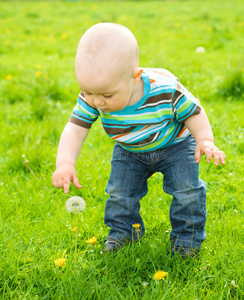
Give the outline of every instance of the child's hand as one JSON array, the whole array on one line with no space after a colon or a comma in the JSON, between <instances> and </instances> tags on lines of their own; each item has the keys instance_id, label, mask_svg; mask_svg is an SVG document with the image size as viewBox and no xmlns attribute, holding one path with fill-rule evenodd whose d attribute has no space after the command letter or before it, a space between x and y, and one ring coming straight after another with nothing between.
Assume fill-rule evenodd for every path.
<instances>
[{"instance_id":1,"label":"child's hand","mask_svg":"<svg viewBox=\"0 0 244 300\"><path fill-rule=\"evenodd\" d=\"M213 142L205 140L198 142L195 151L195 158L197 163L199 163L201 158L201 155L205 154L207 159L207 162L210 162L212 157L214 158L215 163L216 167L219 163L219 160L223 165L225 162L225 157L226 157L223 151L221 151L217 148Z\"/></svg>"},{"instance_id":2,"label":"child's hand","mask_svg":"<svg viewBox=\"0 0 244 300\"><path fill-rule=\"evenodd\" d=\"M82 187L79 182L76 170L75 170L74 166L73 166L69 164L63 164L57 168L53 174L52 178L52 182L53 186L59 188L63 188L65 193L68 193L69 191L70 182L74 182L73 183L77 188L81 188Z\"/></svg>"}]
</instances>

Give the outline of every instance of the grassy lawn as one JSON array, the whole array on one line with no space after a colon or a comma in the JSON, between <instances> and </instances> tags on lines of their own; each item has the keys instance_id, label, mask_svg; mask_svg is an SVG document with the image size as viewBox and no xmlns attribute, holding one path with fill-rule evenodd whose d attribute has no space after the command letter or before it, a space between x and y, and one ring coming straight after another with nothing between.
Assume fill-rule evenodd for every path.
<instances>
[{"instance_id":1,"label":"grassy lawn","mask_svg":"<svg viewBox=\"0 0 244 300\"><path fill-rule=\"evenodd\" d=\"M192 1L0 1L0 126L1 130L0 159L0 299L215 299L244 299L243 267L244 263L244 189L243 185L244 163L244 140L243 98L244 94L243 59L244 8L241 0L221 0ZM169 239L170 227L169 214L170 196L162 192L162 175L158 173L149 179L149 194L141 201L141 212L146 228L146 234L139 243L126 246L116 254L100 254L109 229L103 223L105 203L108 196L104 191L109 175L113 143L103 131L100 120L94 124L76 165L83 189L79 190L72 186L69 195L51 186L51 177L55 167L56 152L60 135L76 102L79 90L74 71L74 59L79 39L86 29L95 23L104 21L120 23L131 29L137 38L140 48L140 67L164 67L173 72L194 95L199 98L207 113L215 136L216 145L226 152L226 165L216 167L212 162L207 165L203 156L200 167L201 177L208 184L207 205L208 217L206 226L207 236L198 259L184 259L171 256ZM65 210L65 201L74 194L84 197L87 206L78 219L78 234L77 263L74 267L74 258L76 217ZM159 269L169 273L164 280L154 280L153 276ZM65 258L65 263L60 267L54 263L58 258ZM94 236L98 239L94 245L86 242ZM204 47L203 51L197 51L197 47Z\"/></svg>"}]
</instances>

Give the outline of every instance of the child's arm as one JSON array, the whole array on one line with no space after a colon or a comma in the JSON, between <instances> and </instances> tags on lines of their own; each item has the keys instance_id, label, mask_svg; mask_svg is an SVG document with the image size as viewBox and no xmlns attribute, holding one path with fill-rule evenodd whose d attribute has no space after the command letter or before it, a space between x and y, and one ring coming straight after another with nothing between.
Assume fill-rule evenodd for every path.
<instances>
[{"instance_id":1,"label":"child's arm","mask_svg":"<svg viewBox=\"0 0 244 300\"><path fill-rule=\"evenodd\" d=\"M81 188L75 168L76 160L78 156L81 149L83 143L89 131L90 130L76 125L70 122L68 122L65 127L62 133L59 143L56 164L56 169L52 177L52 185L59 188L63 188L65 193L68 193L70 184L71 181L77 188Z\"/></svg>"},{"instance_id":2,"label":"child's arm","mask_svg":"<svg viewBox=\"0 0 244 300\"><path fill-rule=\"evenodd\" d=\"M197 145L195 151L195 158L198 164L200 162L201 156L201 155L205 154L207 158L208 163L211 159L213 156L215 163L215 165L218 165L219 161L223 164L225 163L225 155L223 151L220 151L216 146L215 147L213 134L206 114L203 108L201 108L201 112L197 115L194 115L188 118L185 122L185 124L189 130L196 141Z\"/></svg>"}]
</instances>

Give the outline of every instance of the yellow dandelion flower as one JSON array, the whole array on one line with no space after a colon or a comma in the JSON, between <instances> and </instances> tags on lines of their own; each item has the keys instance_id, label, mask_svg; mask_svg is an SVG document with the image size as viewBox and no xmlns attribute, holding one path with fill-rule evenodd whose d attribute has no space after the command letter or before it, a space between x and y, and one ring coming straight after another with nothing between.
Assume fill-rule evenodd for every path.
<instances>
[{"instance_id":1,"label":"yellow dandelion flower","mask_svg":"<svg viewBox=\"0 0 244 300\"><path fill-rule=\"evenodd\" d=\"M13 78L12 75L7 75L6 78L6 80L11 80Z\"/></svg>"},{"instance_id":2,"label":"yellow dandelion flower","mask_svg":"<svg viewBox=\"0 0 244 300\"><path fill-rule=\"evenodd\" d=\"M138 224L133 224L133 227L136 229L134 230L139 230L139 229L141 225L142 224L136 223Z\"/></svg>"},{"instance_id":3,"label":"yellow dandelion flower","mask_svg":"<svg viewBox=\"0 0 244 300\"><path fill-rule=\"evenodd\" d=\"M66 262L66 259L64 258L60 258L54 261L55 265L59 267L63 267Z\"/></svg>"},{"instance_id":4,"label":"yellow dandelion flower","mask_svg":"<svg viewBox=\"0 0 244 300\"><path fill-rule=\"evenodd\" d=\"M61 39L66 39L67 38L67 34L65 33L64 32L61 36Z\"/></svg>"},{"instance_id":5,"label":"yellow dandelion flower","mask_svg":"<svg viewBox=\"0 0 244 300\"><path fill-rule=\"evenodd\" d=\"M181 28L181 24L180 23L176 23L173 25L177 28Z\"/></svg>"},{"instance_id":6,"label":"yellow dandelion flower","mask_svg":"<svg viewBox=\"0 0 244 300\"><path fill-rule=\"evenodd\" d=\"M92 10L97 10L98 9L98 5L94 4L92 6Z\"/></svg>"},{"instance_id":7,"label":"yellow dandelion flower","mask_svg":"<svg viewBox=\"0 0 244 300\"><path fill-rule=\"evenodd\" d=\"M35 76L37 77L41 76L42 72L40 71L36 71Z\"/></svg>"},{"instance_id":8,"label":"yellow dandelion flower","mask_svg":"<svg viewBox=\"0 0 244 300\"><path fill-rule=\"evenodd\" d=\"M97 242L97 238L95 236L86 241L87 243L91 244L95 244Z\"/></svg>"},{"instance_id":9,"label":"yellow dandelion flower","mask_svg":"<svg viewBox=\"0 0 244 300\"><path fill-rule=\"evenodd\" d=\"M77 227L75 227L72 229L74 233L75 232L77 231Z\"/></svg>"},{"instance_id":10,"label":"yellow dandelion flower","mask_svg":"<svg viewBox=\"0 0 244 300\"><path fill-rule=\"evenodd\" d=\"M11 32L10 31L8 28L4 28L3 31L6 35L7 34Z\"/></svg>"},{"instance_id":11,"label":"yellow dandelion flower","mask_svg":"<svg viewBox=\"0 0 244 300\"><path fill-rule=\"evenodd\" d=\"M168 274L168 272L165 272L161 270L159 271L158 271L154 274L153 279L156 280L160 280L165 278Z\"/></svg>"},{"instance_id":12,"label":"yellow dandelion flower","mask_svg":"<svg viewBox=\"0 0 244 300\"><path fill-rule=\"evenodd\" d=\"M186 84L189 85L190 83L189 79L188 81L187 79Z\"/></svg>"}]
</instances>

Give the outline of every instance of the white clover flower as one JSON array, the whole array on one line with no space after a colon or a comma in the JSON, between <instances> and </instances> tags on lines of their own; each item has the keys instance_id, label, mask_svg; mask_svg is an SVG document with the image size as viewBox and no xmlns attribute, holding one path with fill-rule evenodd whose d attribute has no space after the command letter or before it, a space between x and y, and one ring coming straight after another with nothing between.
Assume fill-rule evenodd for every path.
<instances>
[{"instance_id":1,"label":"white clover flower","mask_svg":"<svg viewBox=\"0 0 244 300\"><path fill-rule=\"evenodd\" d=\"M196 50L197 53L204 53L205 52L205 48L203 47L197 47Z\"/></svg>"},{"instance_id":2,"label":"white clover flower","mask_svg":"<svg viewBox=\"0 0 244 300\"><path fill-rule=\"evenodd\" d=\"M65 206L67 211L71 213L75 213L84 210L86 208L86 204L83 198L82 198L78 196L72 196L74 197L70 197L66 202Z\"/></svg>"}]
</instances>

